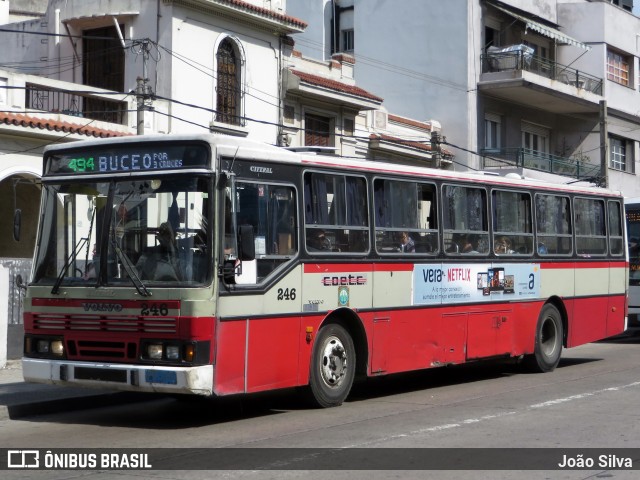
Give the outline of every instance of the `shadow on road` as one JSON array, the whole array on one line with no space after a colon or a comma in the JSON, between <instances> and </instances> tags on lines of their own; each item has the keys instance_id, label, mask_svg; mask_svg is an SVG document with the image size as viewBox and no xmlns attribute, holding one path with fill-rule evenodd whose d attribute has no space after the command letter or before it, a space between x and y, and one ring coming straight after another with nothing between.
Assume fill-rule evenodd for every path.
<instances>
[{"instance_id":1,"label":"shadow on road","mask_svg":"<svg viewBox=\"0 0 640 480\"><path fill-rule=\"evenodd\" d=\"M33 422L41 421L74 424L84 424L156 430L182 429L220 424L259 417L271 416L291 411L300 411L312 408L305 400L300 389L287 389L270 392L214 398L183 396L168 396L156 394L136 394L136 401L127 401L124 393L122 401L109 406L103 401L80 410L73 408L41 416L33 416L22 420ZM527 374L517 360L503 358L445 367L364 379L356 382L346 403L391 397L397 395L449 386ZM602 360L594 357L562 357L558 369ZM608 343L640 343L640 337L627 335L600 341Z\"/></svg>"},{"instance_id":2,"label":"shadow on road","mask_svg":"<svg viewBox=\"0 0 640 480\"><path fill-rule=\"evenodd\" d=\"M596 343L624 344L640 344L640 331L634 331L632 332L624 333L620 335L601 340Z\"/></svg>"},{"instance_id":3,"label":"shadow on road","mask_svg":"<svg viewBox=\"0 0 640 480\"><path fill-rule=\"evenodd\" d=\"M134 402L122 402L105 409L104 401L95 408L73 410L26 418L22 420L33 422L58 422L62 424L82 424L139 429L162 430L183 429L220 424L241 420L276 415L291 411L311 409L298 388L271 392L215 398L184 396L168 396L152 394L135 394L144 397ZM524 374L522 367L513 359L499 359L399 374L361 380L355 383L347 403L377 399L418 391ZM558 368L599 360L591 358L570 358L561 360Z\"/></svg>"}]
</instances>

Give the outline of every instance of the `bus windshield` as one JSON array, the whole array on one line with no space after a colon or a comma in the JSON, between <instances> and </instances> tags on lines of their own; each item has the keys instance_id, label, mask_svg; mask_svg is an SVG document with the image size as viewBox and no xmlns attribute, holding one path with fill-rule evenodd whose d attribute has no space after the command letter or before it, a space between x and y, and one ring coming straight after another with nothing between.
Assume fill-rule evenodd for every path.
<instances>
[{"instance_id":1,"label":"bus windshield","mask_svg":"<svg viewBox=\"0 0 640 480\"><path fill-rule=\"evenodd\" d=\"M210 214L211 177L190 174L138 179L126 178L84 183L65 181L44 183L41 222L35 256L33 283L37 285L51 285L54 295L60 286L119 286L132 285L141 293L148 294L147 287L172 286L195 286L207 284L211 279Z\"/></svg>"}]
</instances>

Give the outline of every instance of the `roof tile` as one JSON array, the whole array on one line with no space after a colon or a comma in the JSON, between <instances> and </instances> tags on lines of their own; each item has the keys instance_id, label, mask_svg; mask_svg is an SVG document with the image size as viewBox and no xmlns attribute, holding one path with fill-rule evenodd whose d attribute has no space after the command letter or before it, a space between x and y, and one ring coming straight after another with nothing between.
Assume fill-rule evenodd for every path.
<instances>
[{"instance_id":1,"label":"roof tile","mask_svg":"<svg viewBox=\"0 0 640 480\"><path fill-rule=\"evenodd\" d=\"M19 126L26 128L45 130L58 132L71 133L93 137L105 138L109 137L128 136L132 134L123 132L98 128L85 125L79 125L67 122L49 119L44 119L25 114L18 113L0 112L0 124Z\"/></svg>"},{"instance_id":2,"label":"roof tile","mask_svg":"<svg viewBox=\"0 0 640 480\"><path fill-rule=\"evenodd\" d=\"M265 8L259 7L250 3L240 0L221 0L224 2L243 9L252 11L266 17L292 24L300 28L306 28L308 24L303 21L294 17L277 13Z\"/></svg>"},{"instance_id":3,"label":"roof tile","mask_svg":"<svg viewBox=\"0 0 640 480\"><path fill-rule=\"evenodd\" d=\"M369 99L374 101L383 102L382 98L372 94L359 87L324 77L307 73L292 69L291 72L298 77L304 82L314 85L349 94Z\"/></svg>"}]
</instances>

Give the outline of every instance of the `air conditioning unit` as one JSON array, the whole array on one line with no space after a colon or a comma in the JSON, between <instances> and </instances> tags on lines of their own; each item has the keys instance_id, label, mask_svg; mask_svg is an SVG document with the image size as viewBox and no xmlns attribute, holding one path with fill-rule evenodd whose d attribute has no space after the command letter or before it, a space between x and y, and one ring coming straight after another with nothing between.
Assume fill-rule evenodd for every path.
<instances>
[{"instance_id":1,"label":"air conditioning unit","mask_svg":"<svg viewBox=\"0 0 640 480\"><path fill-rule=\"evenodd\" d=\"M376 111L374 114L374 127L380 129L386 129L387 127L387 113L383 111Z\"/></svg>"}]
</instances>

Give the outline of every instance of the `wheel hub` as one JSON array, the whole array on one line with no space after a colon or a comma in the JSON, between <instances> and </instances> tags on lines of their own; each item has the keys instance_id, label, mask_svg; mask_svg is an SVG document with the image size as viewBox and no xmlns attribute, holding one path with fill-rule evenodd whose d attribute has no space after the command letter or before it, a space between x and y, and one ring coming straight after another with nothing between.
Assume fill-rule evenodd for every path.
<instances>
[{"instance_id":1,"label":"wheel hub","mask_svg":"<svg viewBox=\"0 0 640 480\"><path fill-rule=\"evenodd\" d=\"M337 337L333 336L328 338L324 347L321 368L321 372L324 383L330 387L335 388L339 386L344 378L347 370L347 357L346 352L342 343Z\"/></svg>"}]
</instances>

